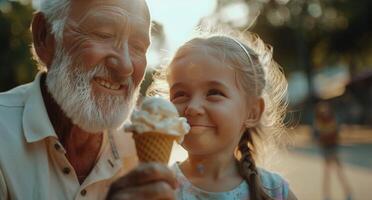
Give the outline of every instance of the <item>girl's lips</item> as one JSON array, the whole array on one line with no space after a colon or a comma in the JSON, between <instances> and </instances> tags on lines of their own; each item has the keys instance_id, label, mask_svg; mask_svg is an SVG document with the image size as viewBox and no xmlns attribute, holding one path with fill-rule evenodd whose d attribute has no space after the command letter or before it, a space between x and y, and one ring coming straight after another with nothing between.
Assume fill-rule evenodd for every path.
<instances>
[{"instance_id":1,"label":"girl's lips","mask_svg":"<svg viewBox=\"0 0 372 200\"><path fill-rule=\"evenodd\" d=\"M190 124L191 127L202 127L213 128L216 126L211 125L197 124Z\"/></svg>"},{"instance_id":2,"label":"girl's lips","mask_svg":"<svg viewBox=\"0 0 372 200\"><path fill-rule=\"evenodd\" d=\"M207 132L214 131L215 127L216 126L204 125L191 125L191 130L190 128L189 134L193 135L198 134L203 134Z\"/></svg>"}]
</instances>

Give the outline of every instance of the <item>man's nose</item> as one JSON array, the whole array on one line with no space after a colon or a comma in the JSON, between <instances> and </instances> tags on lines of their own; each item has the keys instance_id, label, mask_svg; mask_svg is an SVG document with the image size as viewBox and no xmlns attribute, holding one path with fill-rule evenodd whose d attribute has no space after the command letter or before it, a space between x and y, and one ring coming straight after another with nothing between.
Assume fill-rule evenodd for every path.
<instances>
[{"instance_id":1,"label":"man's nose","mask_svg":"<svg viewBox=\"0 0 372 200\"><path fill-rule=\"evenodd\" d=\"M192 116L203 115L205 112L202 101L196 98L193 98L186 107L184 113L186 117L188 116Z\"/></svg>"},{"instance_id":2,"label":"man's nose","mask_svg":"<svg viewBox=\"0 0 372 200\"><path fill-rule=\"evenodd\" d=\"M128 45L123 45L122 47L118 48L115 49L115 53L106 58L106 66L110 68L116 72L118 76L128 77L129 76L133 73L134 69L131 56L130 55L129 49Z\"/></svg>"}]
</instances>

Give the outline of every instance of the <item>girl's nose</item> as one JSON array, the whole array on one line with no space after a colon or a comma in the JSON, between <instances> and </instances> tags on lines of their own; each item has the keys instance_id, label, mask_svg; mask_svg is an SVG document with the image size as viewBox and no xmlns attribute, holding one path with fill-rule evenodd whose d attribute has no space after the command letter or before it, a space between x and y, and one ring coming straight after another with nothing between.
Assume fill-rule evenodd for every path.
<instances>
[{"instance_id":1,"label":"girl's nose","mask_svg":"<svg viewBox=\"0 0 372 200\"><path fill-rule=\"evenodd\" d=\"M203 107L202 102L201 102L197 100L192 100L186 107L184 113L184 114L187 118L187 116L192 116L203 115L205 112Z\"/></svg>"}]
</instances>

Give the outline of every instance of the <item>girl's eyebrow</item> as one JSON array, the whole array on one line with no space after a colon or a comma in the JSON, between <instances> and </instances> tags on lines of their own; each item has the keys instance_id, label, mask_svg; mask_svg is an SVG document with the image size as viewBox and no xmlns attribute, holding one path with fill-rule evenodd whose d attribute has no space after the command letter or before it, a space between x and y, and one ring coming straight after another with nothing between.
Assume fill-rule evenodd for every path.
<instances>
[{"instance_id":1,"label":"girl's eyebrow","mask_svg":"<svg viewBox=\"0 0 372 200\"><path fill-rule=\"evenodd\" d=\"M216 81L207 81L205 84L206 86L211 87L216 87L221 88L226 90L230 89L222 82ZM181 82L177 82L171 86L170 89L170 90L174 89L181 88L185 87L185 84Z\"/></svg>"},{"instance_id":2,"label":"girl's eyebrow","mask_svg":"<svg viewBox=\"0 0 372 200\"><path fill-rule=\"evenodd\" d=\"M170 89L170 90L184 87L183 85L185 85L181 82L177 82L171 86Z\"/></svg>"},{"instance_id":3,"label":"girl's eyebrow","mask_svg":"<svg viewBox=\"0 0 372 200\"><path fill-rule=\"evenodd\" d=\"M216 86L221 88L224 89L228 90L229 88L226 86L227 85L222 82L218 81L208 81L207 84L209 86L214 86L215 87Z\"/></svg>"}]
</instances>

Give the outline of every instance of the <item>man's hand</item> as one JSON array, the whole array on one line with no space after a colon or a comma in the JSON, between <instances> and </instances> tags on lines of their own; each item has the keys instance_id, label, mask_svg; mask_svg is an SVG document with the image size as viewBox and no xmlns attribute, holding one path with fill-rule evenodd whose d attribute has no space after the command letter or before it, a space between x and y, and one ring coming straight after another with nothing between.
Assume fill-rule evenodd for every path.
<instances>
[{"instance_id":1,"label":"man's hand","mask_svg":"<svg viewBox=\"0 0 372 200\"><path fill-rule=\"evenodd\" d=\"M141 164L136 168L126 175L122 177L113 183L110 188L106 199L109 200L158 200L158 199L165 200L175 200L175 190L178 184L174 174L170 169L165 166L161 164L153 163L146 164Z\"/></svg>"}]
</instances>

